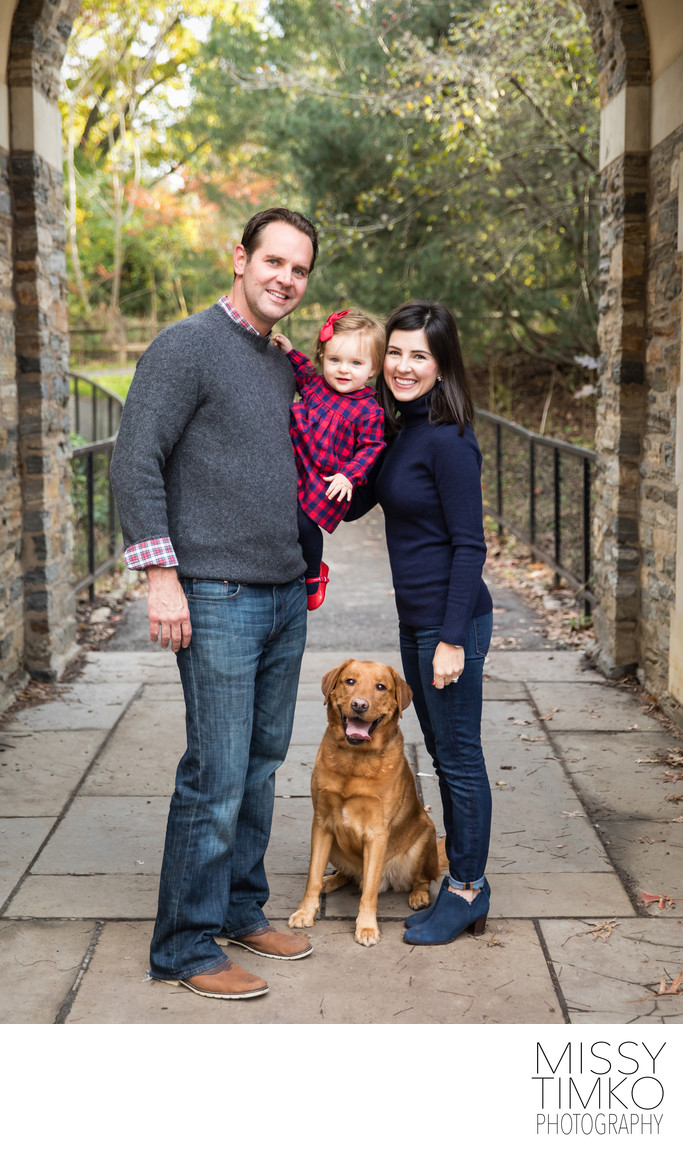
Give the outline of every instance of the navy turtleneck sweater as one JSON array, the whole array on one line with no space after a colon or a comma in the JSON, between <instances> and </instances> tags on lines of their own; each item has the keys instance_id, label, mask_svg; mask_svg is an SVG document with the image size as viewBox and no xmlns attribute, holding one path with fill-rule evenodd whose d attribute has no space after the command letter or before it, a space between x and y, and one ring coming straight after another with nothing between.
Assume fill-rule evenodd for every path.
<instances>
[{"instance_id":1,"label":"navy turtleneck sweater","mask_svg":"<svg viewBox=\"0 0 683 1149\"><path fill-rule=\"evenodd\" d=\"M464 646L471 619L492 611L492 598L481 576L486 554L482 517L481 453L472 428L468 425L461 436L457 424L435 426L429 423L430 394L399 405L402 428L380 460L370 481L371 490L359 492L348 518L354 518L378 501L384 510L386 537L400 622L415 628L440 627L439 640L453 645Z\"/></svg>"}]
</instances>

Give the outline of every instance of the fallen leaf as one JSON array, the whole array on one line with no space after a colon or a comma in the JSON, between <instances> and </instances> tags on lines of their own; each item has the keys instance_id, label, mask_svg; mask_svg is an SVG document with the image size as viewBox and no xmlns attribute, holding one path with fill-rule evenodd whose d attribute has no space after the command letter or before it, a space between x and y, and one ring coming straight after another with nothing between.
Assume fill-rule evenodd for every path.
<instances>
[{"instance_id":1,"label":"fallen leaf","mask_svg":"<svg viewBox=\"0 0 683 1149\"><path fill-rule=\"evenodd\" d=\"M553 715L552 716L552 713L546 715L539 718L540 721L548 721L552 720Z\"/></svg>"},{"instance_id":2,"label":"fallen leaf","mask_svg":"<svg viewBox=\"0 0 683 1149\"><path fill-rule=\"evenodd\" d=\"M586 817L586 814L582 811L576 811L570 812L566 811L562 811L563 814L569 817Z\"/></svg>"},{"instance_id":3,"label":"fallen leaf","mask_svg":"<svg viewBox=\"0 0 683 1149\"><path fill-rule=\"evenodd\" d=\"M487 946L491 947L492 946L501 946L504 944L499 939L495 937L491 937L487 942Z\"/></svg>"},{"instance_id":4,"label":"fallen leaf","mask_svg":"<svg viewBox=\"0 0 683 1149\"><path fill-rule=\"evenodd\" d=\"M498 780L495 784L500 787L504 787L508 784L504 781Z\"/></svg>"},{"instance_id":5,"label":"fallen leaf","mask_svg":"<svg viewBox=\"0 0 683 1149\"><path fill-rule=\"evenodd\" d=\"M542 741L546 741L545 740L544 736L534 737L524 734L518 735L521 740L534 743Z\"/></svg>"},{"instance_id":6,"label":"fallen leaf","mask_svg":"<svg viewBox=\"0 0 683 1149\"><path fill-rule=\"evenodd\" d=\"M666 796L666 800L677 803L683 800L683 793L678 794L671 794Z\"/></svg>"},{"instance_id":7,"label":"fallen leaf","mask_svg":"<svg viewBox=\"0 0 683 1149\"><path fill-rule=\"evenodd\" d=\"M660 909L674 908L676 903L668 894L664 894L656 895L642 891L640 901L645 905L657 902Z\"/></svg>"},{"instance_id":8,"label":"fallen leaf","mask_svg":"<svg viewBox=\"0 0 683 1149\"><path fill-rule=\"evenodd\" d=\"M532 723L530 720L518 719L512 719L512 724L515 725L525 726L532 725Z\"/></svg>"},{"instance_id":9,"label":"fallen leaf","mask_svg":"<svg viewBox=\"0 0 683 1149\"><path fill-rule=\"evenodd\" d=\"M612 920L599 923L596 923L595 927L587 932L593 935L595 941L599 936L605 942L609 939L614 928L619 924L616 919L610 919Z\"/></svg>"},{"instance_id":10,"label":"fallen leaf","mask_svg":"<svg viewBox=\"0 0 683 1149\"><path fill-rule=\"evenodd\" d=\"M683 780L683 772L666 771L663 777L673 782L680 780Z\"/></svg>"},{"instance_id":11,"label":"fallen leaf","mask_svg":"<svg viewBox=\"0 0 683 1149\"><path fill-rule=\"evenodd\" d=\"M511 770L515 769L515 767L511 765L500 765L499 769L504 770Z\"/></svg>"},{"instance_id":12,"label":"fallen leaf","mask_svg":"<svg viewBox=\"0 0 683 1149\"><path fill-rule=\"evenodd\" d=\"M683 994L683 971L677 977L672 980L671 985L667 987L666 982L666 975L662 975L658 988L654 992L656 996L669 995L676 995Z\"/></svg>"},{"instance_id":13,"label":"fallen leaf","mask_svg":"<svg viewBox=\"0 0 683 1149\"><path fill-rule=\"evenodd\" d=\"M672 822L677 823L683 823L683 815L676 818L672 819Z\"/></svg>"}]
</instances>

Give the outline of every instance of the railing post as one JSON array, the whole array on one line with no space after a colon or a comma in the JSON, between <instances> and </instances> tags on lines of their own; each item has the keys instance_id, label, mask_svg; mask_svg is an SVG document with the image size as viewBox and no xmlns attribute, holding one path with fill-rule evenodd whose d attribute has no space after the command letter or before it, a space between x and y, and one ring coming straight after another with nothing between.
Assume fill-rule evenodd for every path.
<instances>
[{"instance_id":1,"label":"railing post","mask_svg":"<svg viewBox=\"0 0 683 1149\"><path fill-rule=\"evenodd\" d=\"M561 580L557 569L561 564L561 462L559 450L556 446L553 450L554 494L554 555L556 568L554 579L554 587L559 586Z\"/></svg>"},{"instance_id":2,"label":"railing post","mask_svg":"<svg viewBox=\"0 0 683 1149\"><path fill-rule=\"evenodd\" d=\"M584 592L588 590L591 574L591 466L590 459L584 457L583 462L583 566ZM583 598L585 616L589 613L590 602L585 592Z\"/></svg>"},{"instance_id":3,"label":"railing post","mask_svg":"<svg viewBox=\"0 0 683 1149\"><path fill-rule=\"evenodd\" d=\"M499 537L502 537L503 529L501 518L503 511L502 463L502 427L500 423L496 423L496 501L498 517L497 524L497 532Z\"/></svg>"},{"instance_id":4,"label":"railing post","mask_svg":"<svg viewBox=\"0 0 683 1149\"><path fill-rule=\"evenodd\" d=\"M531 543L535 545L536 537L536 533L535 529L536 521L536 471L535 440L529 439L529 482L530 486L529 493L529 531Z\"/></svg>"},{"instance_id":5,"label":"railing post","mask_svg":"<svg viewBox=\"0 0 683 1149\"><path fill-rule=\"evenodd\" d=\"M94 508L94 456L92 452L87 455L86 470L88 538L88 568L90 576L94 576L95 566ZM88 589L90 603L94 601L94 581L91 581Z\"/></svg>"}]
</instances>

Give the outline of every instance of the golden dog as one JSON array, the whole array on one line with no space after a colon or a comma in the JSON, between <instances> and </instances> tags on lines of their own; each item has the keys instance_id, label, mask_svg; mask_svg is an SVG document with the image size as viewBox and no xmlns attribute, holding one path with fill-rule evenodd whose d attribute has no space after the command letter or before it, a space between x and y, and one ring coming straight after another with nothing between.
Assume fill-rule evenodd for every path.
<instances>
[{"instance_id":1,"label":"golden dog","mask_svg":"<svg viewBox=\"0 0 683 1149\"><path fill-rule=\"evenodd\" d=\"M364 946L373 946L381 939L377 921L377 895L388 888L410 891L408 903L414 911L430 905L429 884L438 877L440 868L434 824L418 800L414 778L405 756L403 738L397 722L413 696L410 688L393 668L379 663L348 660L322 677L322 688L329 721L317 755L311 782L313 813L310 863L304 898L289 919L289 927L312 927L319 905L320 892L331 892L355 878L362 891L354 939ZM336 873L323 877L328 860L336 867Z\"/></svg>"}]
</instances>

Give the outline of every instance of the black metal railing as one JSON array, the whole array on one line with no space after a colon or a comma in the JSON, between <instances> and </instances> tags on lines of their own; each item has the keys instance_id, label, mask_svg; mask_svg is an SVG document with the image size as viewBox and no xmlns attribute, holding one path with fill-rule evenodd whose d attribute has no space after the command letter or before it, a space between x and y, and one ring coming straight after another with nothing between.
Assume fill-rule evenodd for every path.
<instances>
[{"instance_id":1,"label":"black metal railing","mask_svg":"<svg viewBox=\"0 0 683 1149\"><path fill-rule=\"evenodd\" d=\"M533 433L518 425L481 409L477 409L477 436L483 453L482 480L485 511L497 522L499 535L505 529L527 545L534 554L554 570L556 586L563 579L584 603L585 614L590 614L593 607L591 537L592 505L594 498L595 451Z\"/></svg>"},{"instance_id":2,"label":"black metal railing","mask_svg":"<svg viewBox=\"0 0 683 1149\"><path fill-rule=\"evenodd\" d=\"M71 388L70 410L74 440L72 451L72 485L75 593L79 593L87 588L90 600L94 599L94 585L97 579L113 567L123 550L121 535L109 475L109 467L124 402L117 394L82 373L70 372Z\"/></svg>"}]
</instances>

